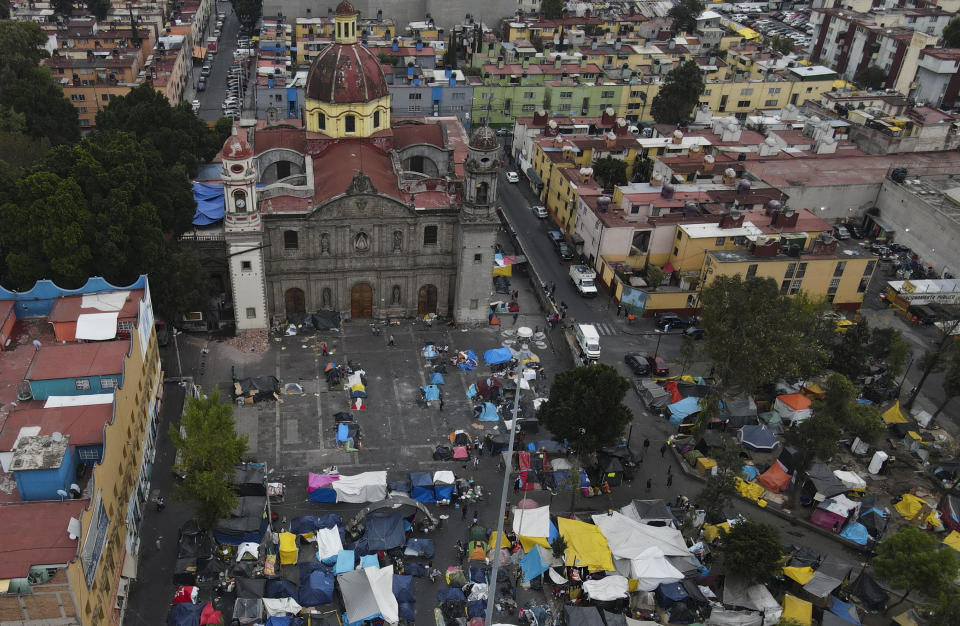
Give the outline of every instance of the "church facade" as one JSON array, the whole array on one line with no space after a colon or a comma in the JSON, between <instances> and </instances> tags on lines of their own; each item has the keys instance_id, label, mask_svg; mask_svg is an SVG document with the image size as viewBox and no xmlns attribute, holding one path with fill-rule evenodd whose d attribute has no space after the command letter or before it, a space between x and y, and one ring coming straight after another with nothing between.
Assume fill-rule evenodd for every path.
<instances>
[{"instance_id":1,"label":"church facade","mask_svg":"<svg viewBox=\"0 0 960 626\"><path fill-rule=\"evenodd\" d=\"M497 227L496 207L500 146L491 128L478 128L469 139L456 118L390 119L390 94L377 56L357 41L357 11L345 0L336 9L336 39L312 63L306 89L306 115L303 126L276 124L236 125L220 154L225 203L224 235L237 330L264 328L290 314L334 308L355 319L401 317L434 313L461 321L485 321Z\"/></svg>"}]
</instances>

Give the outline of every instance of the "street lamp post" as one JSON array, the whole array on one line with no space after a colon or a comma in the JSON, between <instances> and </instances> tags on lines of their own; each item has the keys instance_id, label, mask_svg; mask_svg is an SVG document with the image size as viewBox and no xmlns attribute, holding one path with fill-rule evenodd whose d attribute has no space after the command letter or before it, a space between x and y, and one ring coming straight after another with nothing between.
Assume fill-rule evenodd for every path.
<instances>
[{"instance_id":1,"label":"street lamp post","mask_svg":"<svg viewBox=\"0 0 960 626\"><path fill-rule=\"evenodd\" d=\"M178 383L182 385L183 381L181 361L178 343L178 337L181 332L177 329L173 327L172 332L174 341L178 370Z\"/></svg>"},{"instance_id":2,"label":"street lamp post","mask_svg":"<svg viewBox=\"0 0 960 626\"><path fill-rule=\"evenodd\" d=\"M504 520L506 513L506 504L509 493L510 479L512 468L512 457L514 450L515 433L517 428L521 390L520 382L523 364L518 362L515 375L516 392L509 437L508 453L505 465L497 526L496 543L494 547L495 554L491 574L492 583L488 589L488 598L485 615L485 622L486 626L494 625L494 610L496 602L497 578L499 571L499 550L504 534Z\"/></svg>"}]
</instances>

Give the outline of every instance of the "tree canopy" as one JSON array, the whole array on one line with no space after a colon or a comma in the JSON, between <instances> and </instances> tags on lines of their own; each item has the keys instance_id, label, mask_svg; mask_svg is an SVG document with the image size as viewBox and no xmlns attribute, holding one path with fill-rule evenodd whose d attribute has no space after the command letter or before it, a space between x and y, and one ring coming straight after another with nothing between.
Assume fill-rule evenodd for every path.
<instances>
[{"instance_id":1,"label":"tree canopy","mask_svg":"<svg viewBox=\"0 0 960 626\"><path fill-rule=\"evenodd\" d=\"M783 54L789 54L795 51L795 44L791 39L777 35L776 35L769 39L769 44L774 50Z\"/></svg>"},{"instance_id":2,"label":"tree canopy","mask_svg":"<svg viewBox=\"0 0 960 626\"><path fill-rule=\"evenodd\" d=\"M671 30L675 32L681 32L692 33L696 31L697 25L697 19L704 10L704 4L699 0L679 0L670 9L666 16L672 20L671 26Z\"/></svg>"},{"instance_id":3,"label":"tree canopy","mask_svg":"<svg viewBox=\"0 0 960 626\"><path fill-rule=\"evenodd\" d=\"M109 0L86 0L86 4L88 11L101 21L105 19L110 8L111 4Z\"/></svg>"},{"instance_id":4,"label":"tree canopy","mask_svg":"<svg viewBox=\"0 0 960 626\"><path fill-rule=\"evenodd\" d=\"M625 427L632 420L632 413L622 401L629 387L629 382L611 366L603 363L560 372L555 376L549 400L541 405L538 414L538 421L556 436L566 440L581 454L590 453L619 441Z\"/></svg>"},{"instance_id":5,"label":"tree canopy","mask_svg":"<svg viewBox=\"0 0 960 626\"><path fill-rule=\"evenodd\" d=\"M695 61L688 60L669 72L653 101L650 108L651 115L657 123L668 124L676 124L687 121L690 117L704 89L704 80L699 67Z\"/></svg>"},{"instance_id":6,"label":"tree canopy","mask_svg":"<svg viewBox=\"0 0 960 626\"><path fill-rule=\"evenodd\" d=\"M855 436L859 437L866 442L873 443L884 433L885 427L879 410L870 405L865 405L857 403L857 389L847 377L839 373L834 373L826 381L824 398L814 402L814 410L829 418Z\"/></svg>"},{"instance_id":7,"label":"tree canopy","mask_svg":"<svg viewBox=\"0 0 960 626\"><path fill-rule=\"evenodd\" d=\"M557 19L561 17L563 13L563 0L542 0L541 5L541 12L545 19Z\"/></svg>"},{"instance_id":8,"label":"tree canopy","mask_svg":"<svg viewBox=\"0 0 960 626\"><path fill-rule=\"evenodd\" d=\"M953 17L944 29L943 34L944 46L950 48L956 48L960 47L960 17Z\"/></svg>"},{"instance_id":9,"label":"tree canopy","mask_svg":"<svg viewBox=\"0 0 960 626\"><path fill-rule=\"evenodd\" d=\"M778 529L770 525L747 520L732 526L729 532L721 536L721 544L720 549L724 571L729 574L753 583L763 583L773 578L780 573L782 566L781 560L783 556Z\"/></svg>"},{"instance_id":10,"label":"tree canopy","mask_svg":"<svg viewBox=\"0 0 960 626\"><path fill-rule=\"evenodd\" d=\"M887 580L894 588L905 590L904 595L897 604L903 601L912 591L917 590L934 599L941 592L948 589L952 580L956 577L960 566L956 552L949 549L943 550L939 549L939 540L932 534L911 526L907 526L881 541L877 548L877 553L872 562L874 569L879 577Z\"/></svg>"},{"instance_id":11,"label":"tree canopy","mask_svg":"<svg viewBox=\"0 0 960 626\"><path fill-rule=\"evenodd\" d=\"M611 156L607 156L593 161L592 165L594 172L594 176L606 187L612 187L618 185L625 185L627 182L627 163L622 159L618 159Z\"/></svg>"},{"instance_id":12,"label":"tree canopy","mask_svg":"<svg viewBox=\"0 0 960 626\"><path fill-rule=\"evenodd\" d=\"M942 389L945 397L937 408L933 416L935 418L943 411L952 399L960 395L960 352L954 351L946 367L942 383Z\"/></svg>"},{"instance_id":13,"label":"tree canopy","mask_svg":"<svg viewBox=\"0 0 960 626\"><path fill-rule=\"evenodd\" d=\"M882 88L887 78L887 72L881 67L874 65L869 65L858 72L854 78L854 83L858 86L865 89L878 89Z\"/></svg>"},{"instance_id":14,"label":"tree canopy","mask_svg":"<svg viewBox=\"0 0 960 626\"><path fill-rule=\"evenodd\" d=\"M820 337L823 321L820 316L821 304L806 298L802 292L792 298L780 294L778 286L773 280L755 277L744 279L737 275L718 277L703 289L701 303L706 352L713 362L715 374L725 387L752 394L762 385L782 378L790 380L803 379L819 370L825 360L826 351L816 337Z\"/></svg>"},{"instance_id":15,"label":"tree canopy","mask_svg":"<svg viewBox=\"0 0 960 626\"><path fill-rule=\"evenodd\" d=\"M183 433L174 425L170 424L170 436L178 452L178 461L174 469L180 475L186 478L176 486L175 497L195 502L198 525L205 529L211 529L221 517L226 517L238 499L232 488L235 467L242 459L247 450L247 437L237 435L233 415L233 406L228 402L221 402L219 390L215 389L209 397L189 398L180 423Z\"/></svg>"},{"instance_id":16,"label":"tree canopy","mask_svg":"<svg viewBox=\"0 0 960 626\"><path fill-rule=\"evenodd\" d=\"M253 26L260 19L262 10L262 0L231 0L231 3L238 18L241 24L245 26Z\"/></svg>"}]
</instances>

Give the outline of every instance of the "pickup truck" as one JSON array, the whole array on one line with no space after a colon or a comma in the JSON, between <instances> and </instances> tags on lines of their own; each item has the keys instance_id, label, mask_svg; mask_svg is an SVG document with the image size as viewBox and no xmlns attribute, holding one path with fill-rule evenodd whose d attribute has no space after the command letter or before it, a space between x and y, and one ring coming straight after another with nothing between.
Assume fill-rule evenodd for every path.
<instances>
[{"instance_id":1,"label":"pickup truck","mask_svg":"<svg viewBox=\"0 0 960 626\"><path fill-rule=\"evenodd\" d=\"M597 289L595 284L596 274L592 269L584 265L575 264L570 267L569 272L570 278L580 295L584 297L595 297L597 294Z\"/></svg>"}]
</instances>

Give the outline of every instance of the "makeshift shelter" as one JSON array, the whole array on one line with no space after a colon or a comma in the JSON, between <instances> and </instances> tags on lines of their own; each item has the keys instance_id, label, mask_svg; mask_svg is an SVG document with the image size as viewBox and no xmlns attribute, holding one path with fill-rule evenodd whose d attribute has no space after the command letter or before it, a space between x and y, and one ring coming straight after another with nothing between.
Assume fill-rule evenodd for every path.
<instances>
[{"instance_id":1,"label":"makeshift shelter","mask_svg":"<svg viewBox=\"0 0 960 626\"><path fill-rule=\"evenodd\" d=\"M277 599L265 598L261 599L264 609L268 616L275 617L275 616L296 615L303 609L292 597L286 597Z\"/></svg>"},{"instance_id":2,"label":"makeshift shelter","mask_svg":"<svg viewBox=\"0 0 960 626\"><path fill-rule=\"evenodd\" d=\"M251 598L237 597L235 601L232 613L233 618L237 620L243 625L253 624L262 618L262 606L260 598Z\"/></svg>"},{"instance_id":3,"label":"makeshift shelter","mask_svg":"<svg viewBox=\"0 0 960 626\"><path fill-rule=\"evenodd\" d=\"M285 578L274 578L266 580L264 597L272 599L295 598L298 596L298 592L297 585L291 581Z\"/></svg>"},{"instance_id":4,"label":"makeshift shelter","mask_svg":"<svg viewBox=\"0 0 960 626\"><path fill-rule=\"evenodd\" d=\"M592 571L614 571L611 553L606 541L599 527L575 520L561 517L557 519L559 533L567 541L567 550L565 556L565 565L587 566Z\"/></svg>"},{"instance_id":5,"label":"makeshift shelter","mask_svg":"<svg viewBox=\"0 0 960 626\"><path fill-rule=\"evenodd\" d=\"M812 579L814 574L814 569L810 566L802 567L787 566L782 569L783 574L801 585L804 585Z\"/></svg>"},{"instance_id":6,"label":"makeshift shelter","mask_svg":"<svg viewBox=\"0 0 960 626\"><path fill-rule=\"evenodd\" d=\"M266 528L266 510L267 498L263 496L245 496L237 498L237 503L231 511L229 518L220 519L214 529L214 537L218 542L233 545L238 545L244 542L260 543Z\"/></svg>"},{"instance_id":7,"label":"makeshift shelter","mask_svg":"<svg viewBox=\"0 0 960 626\"><path fill-rule=\"evenodd\" d=\"M804 591L817 598L826 598L848 578L851 566L841 561L833 555L827 555L820 564L810 581L803 586Z\"/></svg>"},{"instance_id":8,"label":"makeshift shelter","mask_svg":"<svg viewBox=\"0 0 960 626\"><path fill-rule=\"evenodd\" d=\"M763 617L758 613L750 611L743 611L727 610L720 608L714 608L710 614L706 621L707 626L763 626Z\"/></svg>"},{"instance_id":9,"label":"makeshift shelter","mask_svg":"<svg viewBox=\"0 0 960 626\"><path fill-rule=\"evenodd\" d=\"M411 486L411 491L410 495L414 500L424 503L433 503L437 501L433 480L430 474L426 472L411 472L409 475Z\"/></svg>"},{"instance_id":10,"label":"makeshift shelter","mask_svg":"<svg viewBox=\"0 0 960 626\"><path fill-rule=\"evenodd\" d=\"M881 509L874 507L870 507L859 514L859 521L866 529L870 536L876 539L880 539L885 531L888 521L887 514Z\"/></svg>"},{"instance_id":11,"label":"makeshift shelter","mask_svg":"<svg viewBox=\"0 0 960 626\"><path fill-rule=\"evenodd\" d=\"M870 538L870 535L866 527L862 524L855 521L850 521L840 534L840 536L859 545L867 545Z\"/></svg>"},{"instance_id":12,"label":"makeshift shelter","mask_svg":"<svg viewBox=\"0 0 960 626\"><path fill-rule=\"evenodd\" d=\"M296 564L298 559L298 549L295 534L287 532L281 532L279 535L279 556L281 565L289 565Z\"/></svg>"},{"instance_id":13,"label":"makeshift shelter","mask_svg":"<svg viewBox=\"0 0 960 626\"><path fill-rule=\"evenodd\" d=\"M807 479L804 488L808 490L811 485L813 489L813 500L818 502L844 493L848 490L844 483L834 475L833 470L821 463L815 463L806 471Z\"/></svg>"},{"instance_id":14,"label":"makeshift shelter","mask_svg":"<svg viewBox=\"0 0 960 626\"><path fill-rule=\"evenodd\" d=\"M742 447L755 452L773 452L779 444L779 442L775 435L764 425L748 425L742 427L740 431L740 443Z\"/></svg>"},{"instance_id":15,"label":"makeshift shelter","mask_svg":"<svg viewBox=\"0 0 960 626\"><path fill-rule=\"evenodd\" d=\"M797 622L803 626L812 626L812 621L813 605L809 602L801 599L789 594L785 594L782 615L782 619L791 619Z\"/></svg>"},{"instance_id":16,"label":"makeshift shelter","mask_svg":"<svg viewBox=\"0 0 960 626\"><path fill-rule=\"evenodd\" d=\"M679 582L684 579L684 574L672 565L665 555L662 549L656 546L646 547L639 555L630 560L630 577L636 580L636 588L642 591L654 591L663 584Z\"/></svg>"},{"instance_id":17,"label":"makeshift shelter","mask_svg":"<svg viewBox=\"0 0 960 626\"><path fill-rule=\"evenodd\" d=\"M838 534L845 523L850 512L843 501L837 502L841 499L846 500L842 495L835 499L831 498L826 499L820 503L811 515L810 522L820 527Z\"/></svg>"},{"instance_id":18,"label":"makeshift shelter","mask_svg":"<svg viewBox=\"0 0 960 626\"><path fill-rule=\"evenodd\" d=\"M637 388L639 394L646 407L652 411L657 411L666 407L672 401L670 393L651 379L640 379Z\"/></svg>"},{"instance_id":19,"label":"makeshift shelter","mask_svg":"<svg viewBox=\"0 0 960 626\"><path fill-rule=\"evenodd\" d=\"M882 420L889 426L895 424L905 424L909 422L900 410L900 405L899 400L882 413Z\"/></svg>"},{"instance_id":20,"label":"makeshift shelter","mask_svg":"<svg viewBox=\"0 0 960 626\"><path fill-rule=\"evenodd\" d=\"M481 421L490 421L494 422L499 421L500 417L496 405L490 402L484 402L480 408L479 412L475 411L475 417Z\"/></svg>"},{"instance_id":21,"label":"makeshift shelter","mask_svg":"<svg viewBox=\"0 0 960 626\"><path fill-rule=\"evenodd\" d=\"M527 509L514 508L512 512L512 530L519 537L545 538L549 536L550 532L550 510L549 505L535 508Z\"/></svg>"},{"instance_id":22,"label":"makeshift shelter","mask_svg":"<svg viewBox=\"0 0 960 626\"><path fill-rule=\"evenodd\" d=\"M730 398L726 398L721 409L721 415L726 422L728 428L736 428L748 425L757 424L758 420L757 404L752 397L747 395Z\"/></svg>"},{"instance_id":23,"label":"makeshift shelter","mask_svg":"<svg viewBox=\"0 0 960 626\"><path fill-rule=\"evenodd\" d=\"M367 549L371 551L387 551L404 545L406 538L404 527L404 519L401 513L395 513L391 515L385 515L367 516L364 536Z\"/></svg>"},{"instance_id":24,"label":"makeshift shelter","mask_svg":"<svg viewBox=\"0 0 960 626\"><path fill-rule=\"evenodd\" d=\"M186 603L171 604L167 619L167 626L198 626L200 623L200 616L203 609L202 605Z\"/></svg>"},{"instance_id":25,"label":"makeshift shelter","mask_svg":"<svg viewBox=\"0 0 960 626\"><path fill-rule=\"evenodd\" d=\"M337 494L337 502L359 503L376 502L386 498L386 471L373 471L350 476L340 475L339 479L333 483L333 487Z\"/></svg>"},{"instance_id":26,"label":"makeshift shelter","mask_svg":"<svg viewBox=\"0 0 960 626\"><path fill-rule=\"evenodd\" d=\"M312 472L308 474L308 501L315 502L331 503L336 502L336 492L332 486L334 482L339 480L339 475L333 474L316 474Z\"/></svg>"},{"instance_id":27,"label":"makeshift shelter","mask_svg":"<svg viewBox=\"0 0 960 626\"><path fill-rule=\"evenodd\" d=\"M609 486L616 487L622 485L624 471L624 467L618 458L601 455L601 459L599 465L600 474L603 481L607 482Z\"/></svg>"},{"instance_id":28,"label":"makeshift shelter","mask_svg":"<svg viewBox=\"0 0 960 626\"><path fill-rule=\"evenodd\" d=\"M778 460L771 465L769 469L757 477L757 482L769 491L776 493L781 493L787 490L790 485L792 477L787 471L786 467Z\"/></svg>"},{"instance_id":29,"label":"makeshift shelter","mask_svg":"<svg viewBox=\"0 0 960 626\"><path fill-rule=\"evenodd\" d=\"M620 509L621 513L632 520L641 524L656 526L668 526L672 527L676 526L676 519L664 500L658 499L643 500L635 499Z\"/></svg>"},{"instance_id":30,"label":"makeshift shelter","mask_svg":"<svg viewBox=\"0 0 960 626\"><path fill-rule=\"evenodd\" d=\"M233 488L239 496L266 496L266 480L263 466L251 464L234 467L234 473Z\"/></svg>"},{"instance_id":31,"label":"makeshift shelter","mask_svg":"<svg viewBox=\"0 0 960 626\"><path fill-rule=\"evenodd\" d=\"M513 355L509 347L505 347L487 350L483 354L485 364L489 366L508 363L513 359Z\"/></svg>"},{"instance_id":32,"label":"makeshift shelter","mask_svg":"<svg viewBox=\"0 0 960 626\"><path fill-rule=\"evenodd\" d=\"M806 420L812 415L810 398L800 393L795 393L777 396L774 405L774 410L780 417L782 421L795 424Z\"/></svg>"},{"instance_id":33,"label":"makeshift shelter","mask_svg":"<svg viewBox=\"0 0 960 626\"><path fill-rule=\"evenodd\" d=\"M435 551L435 547L434 540L425 538L410 538L406 540L406 547L404 551L404 555L426 558L433 558Z\"/></svg>"},{"instance_id":34,"label":"makeshift shelter","mask_svg":"<svg viewBox=\"0 0 960 626\"><path fill-rule=\"evenodd\" d=\"M338 582L345 608L348 623L353 624L379 617L390 623L395 623L399 620L397 600L393 593L393 566L382 568L368 567L338 575Z\"/></svg>"},{"instance_id":35,"label":"makeshift shelter","mask_svg":"<svg viewBox=\"0 0 960 626\"><path fill-rule=\"evenodd\" d=\"M605 626L599 609L593 606L581 606L568 604L563 607L566 626Z\"/></svg>"},{"instance_id":36,"label":"makeshift shelter","mask_svg":"<svg viewBox=\"0 0 960 626\"><path fill-rule=\"evenodd\" d=\"M679 401L668 405L667 408L670 415L669 420L672 425L679 428L686 418L699 412L699 399L695 397L686 397Z\"/></svg>"},{"instance_id":37,"label":"makeshift shelter","mask_svg":"<svg viewBox=\"0 0 960 626\"><path fill-rule=\"evenodd\" d=\"M534 545L521 560L520 564L523 574L522 582L529 582L549 569L549 564L552 560L551 556L547 549L539 545Z\"/></svg>"},{"instance_id":38,"label":"makeshift shelter","mask_svg":"<svg viewBox=\"0 0 960 626\"><path fill-rule=\"evenodd\" d=\"M751 584L745 580L727 576L724 580L724 588L722 598L723 604L761 612L764 616L764 624L768 626L775 624L780 620L782 609L780 605L763 584Z\"/></svg>"},{"instance_id":39,"label":"makeshift shelter","mask_svg":"<svg viewBox=\"0 0 960 626\"><path fill-rule=\"evenodd\" d=\"M901 496L901 500L894 505L894 509L903 517L908 520L912 520L919 515L925 506L930 507L929 503L911 493L906 493Z\"/></svg>"},{"instance_id":40,"label":"makeshift shelter","mask_svg":"<svg viewBox=\"0 0 960 626\"><path fill-rule=\"evenodd\" d=\"M860 603L863 607L872 612L880 612L885 610L889 596L870 574L863 570L856 579L844 588L844 591L853 599Z\"/></svg>"},{"instance_id":41,"label":"makeshift shelter","mask_svg":"<svg viewBox=\"0 0 960 626\"><path fill-rule=\"evenodd\" d=\"M844 623L858 625L862 623L856 608L853 604L844 602L831 595L828 611L824 613L823 624L833 623L839 625ZM827 618L834 615L839 621Z\"/></svg>"},{"instance_id":42,"label":"makeshift shelter","mask_svg":"<svg viewBox=\"0 0 960 626\"><path fill-rule=\"evenodd\" d=\"M659 604L667 609L677 603L685 602L690 597L685 588L680 582L674 582L670 583L662 583L656 589L656 596Z\"/></svg>"},{"instance_id":43,"label":"makeshift shelter","mask_svg":"<svg viewBox=\"0 0 960 626\"><path fill-rule=\"evenodd\" d=\"M626 577L618 575L609 575L601 579L594 579L586 580L581 584L584 591L590 599L596 602L606 602L613 601L629 597L629 583Z\"/></svg>"},{"instance_id":44,"label":"makeshift shelter","mask_svg":"<svg viewBox=\"0 0 960 626\"><path fill-rule=\"evenodd\" d=\"M847 490L854 491L864 491L867 486L866 481L862 478L858 476L855 472L843 470L834 470L833 474L846 488Z\"/></svg>"},{"instance_id":45,"label":"makeshift shelter","mask_svg":"<svg viewBox=\"0 0 960 626\"><path fill-rule=\"evenodd\" d=\"M434 490L436 495L437 501L445 501L449 502L453 496L455 488L456 480L453 472L448 470L434 472L433 478Z\"/></svg>"},{"instance_id":46,"label":"makeshift shelter","mask_svg":"<svg viewBox=\"0 0 960 626\"><path fill-rule=\"evenodd\" d=\"M338 553L334 568L334 574L340 574L354 570L356 559L355 552L352 550L342 550Z\"/></svg>"},{"instance_id":47,"label":"makeshift shelter","mask_svg":"<svg viewBox=\"0 0 960 626\"><path fill-rule=\"evenodd\" d=\"M278 379L273 376L264 376L239 380L234 382L233 389L233 395L235 399L242 399L247 402L257 402L265 400L270 400L278 398L280 393L280 384Z\"/></svg>"},{"instance_id":48,"label":"makeshift shelter","mask_svg":"<svg viewBox=\"0 0 960 626\"><path fill-rule=\"evenodd\" d=\"M321 569L315 569L304 577L301 569L301 582L299 590L298 603L303 606L312 607L330 603L334 600L334 594L335 580L334 575Z\"/></svg>"}]
</instances>

